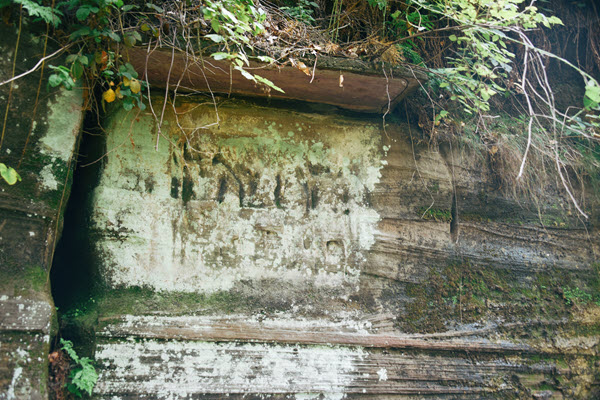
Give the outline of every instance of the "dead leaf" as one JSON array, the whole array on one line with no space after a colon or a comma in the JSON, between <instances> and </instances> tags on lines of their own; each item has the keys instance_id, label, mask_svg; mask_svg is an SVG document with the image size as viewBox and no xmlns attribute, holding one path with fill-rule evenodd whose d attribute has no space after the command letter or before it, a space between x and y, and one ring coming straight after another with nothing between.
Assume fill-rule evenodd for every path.
<instances>
[{"instance_id":1,"label":"dead leaf","mask_svg":"<svg viewBox=\"0 0 600 400\"><path fill-rule=\"evenodd\" d=\"M296 68L297 68L301 71L305 73L306 75L310 76L311 74L310 70L303 62L299 61L300 62L297 62Z\"/></svg>"},{"instance_id":2,"label":"dead leaf","mask_svg":"<svg viewBox=\"0 0 600 400\"><path fill-rule=\"evenodd\" d=\"M116 97L115 91L112 89L108 89L108 90L104 92L102 96L103 100L107 102L108 103L110 103L114 101Z\"/></svg>"}]
</instances>

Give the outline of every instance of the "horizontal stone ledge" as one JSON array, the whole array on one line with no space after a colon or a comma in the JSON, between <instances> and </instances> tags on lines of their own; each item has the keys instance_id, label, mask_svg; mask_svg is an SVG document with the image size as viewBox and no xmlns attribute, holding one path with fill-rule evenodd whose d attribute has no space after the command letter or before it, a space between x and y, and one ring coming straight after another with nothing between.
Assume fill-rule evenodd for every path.
<instances>
[{"instance_id":1,"label":"horizontal stone ledge","mask_svg":"<svg viewBox=\"0 0 600 400\"><path fill-rule=\"evenodd\" d=\"M141 338L169 340L167 339L225 342L240 342L319 345L334 345L430 351L437 351L487 353L540 353L542 352L527 345L509 343L494 343L483 340L430 340L403 335L369 333L363 329L349 328L342 325L328 324L321 321L296 321L284 320L280 322L273 320L262 322L251 321L249 317L236 316L227 318L187 316L182 317L144 316L125 315L117 318L107 318L99 320L102 326L98 333L98 337L115 338L136 337Z\"/></svg>"},{"instance_id":2,"label":"horizontal stone ledge","mask_svg":"<svg viewBox=\"0 0 600 400\"><path fill-rule=\"evenodd\" d=\"M140 75L154 87L164 88L168 84L169 88L184 92L195 91L221 93L295 100L332 105L349 110L372 113L383 113L394 108L399 102L420 85L427 78L421 73L411 73L396 69L395 73L378 71L365 67L362 73L360 68L349 62L328 60L321 63L326 69L315 68L314 75L308 75L297 68L288 65L280 66L272 66L251 62L248 71L270 80L285 92L282 93L247 79L238 71L233 70L227 61L216 61L209 57L193 58L189 55L165 49L150 50L139 48L127 49L126 57Z\"/></svg>"},{"instance_id":3,"label":"horizontal stone ledge","mask_svg":"<svg viewBox=\"0 0 600 400\"><path fill-rule=\"evenodd\" d=\"M16 297L0 296L0 330L5 331L18 331L50 333L52 313L52 306L47 302Z\"/></svg>"},{"instance_id":4,"label":"horizontal stone ledge","mask_svg":"<svg viewBox=\"0 0 600 400\"><path fill-rule=\"evenodd\" d=\"M466 360L454 354L445 356L374 351L357 347L329 346L303 346L284 344L239 343L152 339L142 340L119 340L99 338L96 353L100 371L100 378L94 392L102 396L120 396L133 394L161 398L201 398L202 394L218 393L229 394L271 394L322 393L326 399L328 394L441 394L482 393L493 389L493 378L521 374L540 373L517 360L509 362L502 357L491 360Z\"/></svg>"},{"instance_id":5,"label":"horizontal stone ledge","mask_svg":"<svg viewBox=\"0 0 600 400\"><path fill-rule=\"evenodd\" d=\"M429 387L425 388L415 387L396 388L392 390L374 391L370 390L340 393L334 392L301 393L289 392L264 393L260 392L253 393L241 392L205 392L185 391L181 393L165 390L158 385L155 392L148 390L143 393L143 398L148 400L159 399L196 399L200 400L219 399L235 400L239 399L248 400L258 399L262 400L267 399L273 400L284 399L289 400L293 399L298 400L314 399L333 400L343 399L348 400L354 399L375 400L408 400L404 396L423 396L452 396L448 399L457 399L453 396L463 395L471 399L480 399L484 396L498 396L510 390L493 389L477 387L467 388ZM99 392L92 397L95 400L136 400L140 398L140 393L136 391L125 392ZM163 393L157 396L156 392ZM466 399L461 396L460 399Z\"/></svg>"}]
</instances>

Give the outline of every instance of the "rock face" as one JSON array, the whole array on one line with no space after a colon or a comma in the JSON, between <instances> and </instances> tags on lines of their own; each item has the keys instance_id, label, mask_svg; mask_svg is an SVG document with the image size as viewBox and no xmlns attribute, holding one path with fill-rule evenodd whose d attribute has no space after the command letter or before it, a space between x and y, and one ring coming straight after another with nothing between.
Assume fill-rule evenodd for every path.
<instances>
[{"instance_id":1,"label":"rock face","mask_svg":"<svg viewBox=\"0 0 600 400\"><path fill-rule=\"evenodd\" d=\"M71 204L85 218L80 221L70 254L60 256L60 277L87 277L93 282L89 300L64 305L62 335L78 341L80 354L95 356L100 375L93 399L215 399L228 398L363 399L598 398L600 321L598 198L587 198L593 221L583 223L559 196L533 204L526 199L512 199L499 190L492 161L456 144L444 144L437 150L418 143L413 126L327 108L294 104L264 106L231 99L215 107L192 97L188 101L168 104L160 128L151 112L114 110L104 121L105 139L98 178L88 196ZM55 309L49 286L49 271L69 194L83 108L81 91L45 92L38 72L0 88L8 116L0 140L0 162L16 168L24 180L13 187L0 182L0 399L47 399L48 351L56 330ZM44 43L25 29L18 40L15 27L2 27L0 81L12 76L13 59L25 71L39 59ZM69 293L88 284L75 280L61 290ZM357 93L349 93L350 104L362 110ZM397 81L397 100L410 83ZM156 111L162 108L162 98L151 98Z\"/></svg>"},{"instance_id":2,"label":"rock face","mask_svg":"<svg viewBox=\"0 0 600 400\"><path fill-rule=\"evenodd\" d=\"M87 331L101 371L95 399L263 397L284 398L423 398L587 398L597 395L598 307L596 293L599 283L595 255L600 250L597 226L582 226L568 216L568 203L557 202L539 210L550 226L541 226L538 209L513 201L494 188L494 173L465 148L442 147L439 152L416 144L409 126L397 122L382 128L382 119L303 112L232 101L218 107L219 124L215 124L214 107L191 102L170 106L159 130L151 113L116 112L107 121L106 153L98 184L90 196L88 233L97 288L78 327Z\"/></svg>"},{"instance_id":3,"label":"rock face","mask_svg":"<svg viewBox=\"0 0 600 400\"><path fill-rule=\"evenodd\" d=\"M168 120L169 129L155 151L156 138L152 134L154 124L151 116L140 117L138 122L119 115L112 119L107 148L115 148L133 132L134 146L124 146L116 150L115 157L109 156L99 185L94 194L92 221L99 256L102 260L102 275L111 287L145 286L157 290L202 293L208 294L275 280L280 282L284 297L286 287L302 290L311 287L329 292L327 296L349 296L355 292L368 250L373 246L379 214L365 201L379 180L385 154L377 126L371 123L347 123L316 115L312 116L284 112L272 113L266 109L225 107L219 111L224 121L218 126L204 130L197 129L210 124L210 107L200 107L186 114L178 123L188 137L179 137L179 127L174 119ZM179 114L191 105L178 108Z\"/></svg>"},{"instance_id":4,"label":"rock face","mask_svg":"<svg viewBox=\"0 0 600 400\"><path fill-rule=\"evenodd\" d=\"M16 169L23 180L12 187L0 181L0 399L47 399L48 356L51 337L56 331L54 303L50 291L49 272L55 245L62 228L62 217L70 191L73 166L72 160L78 139L83 116L81 91L48 91L40 79L40 73L36 72L18 80L0 87L0 96L5 124L0 138L0 162ZM32 68L39 58L44 46L43 37L25 28L17 41L17 26L10 27L3 24L0 28L0 82L12 77L14 58L16 62L15 76Z\"/></svg>"}]
</instances>

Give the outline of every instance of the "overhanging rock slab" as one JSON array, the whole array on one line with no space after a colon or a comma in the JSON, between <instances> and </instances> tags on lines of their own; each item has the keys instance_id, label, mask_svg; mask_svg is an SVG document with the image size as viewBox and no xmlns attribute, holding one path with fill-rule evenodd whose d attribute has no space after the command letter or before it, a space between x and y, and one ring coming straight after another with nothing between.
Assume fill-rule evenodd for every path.
<instances>
[{"instance_id":1,"label":"overhanging rock slab","mask_svg":"<svg viewBox=\"0 0 600 400\"><path fill-rule=\"evenodd\" d=\"M380 65L354 60L324 57L318 62L313 74L308 75L297 68L288 65L280 66L270 66L253 62L247 70L270 80L285 93L270 89L243 77L240 72L233 70L228 62L216 61L209 57L195 58L189 55L162 49L151 51L139 48L134 48L127 51L127 57L140 75L147 78L152 87L164 87L168 84L170 88L185 92L196 91L222 93L296 100L333 105L355 111L374 113L383 113L394 108L394 106L427 79L424 74L402 69L385 67L387 72L383 71Z\"/></svg>"}]
</instances>

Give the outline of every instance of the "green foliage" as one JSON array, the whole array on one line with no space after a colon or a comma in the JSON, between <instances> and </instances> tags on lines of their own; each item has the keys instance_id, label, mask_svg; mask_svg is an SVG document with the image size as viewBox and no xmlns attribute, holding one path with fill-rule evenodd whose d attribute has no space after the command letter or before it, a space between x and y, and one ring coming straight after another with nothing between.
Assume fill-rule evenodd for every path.
<instances>
[{"instance_id":1,"label":"green foliage","mask_svg":"<svg viewBox=\"0 0 600 400\"><path fill-rule=\"evenodd\" d=\"M434 1L414 0L422 9L441 16L457 26L460 33L451 35L447 38L458 45L459 49L457 56L450 59L450 68L434 71L445 79L448 84L445 86L462 105L467 113L489 111L489 99L496 94L507 90L499 83L508 77L513 68L512 64L515 56L508 48L507 43L512 42L513 38L509 36L509 32L517 33L522 30L535 28L541 25L547 27L562 23L557 17L547 17L534 6L518 7L524 0L506 0L491 2L476 0L461 0L450 2L440 0ZM419 29L430 30L427 25L420 23Z\"/></svg>"},{"instance_id":2,"label":"green foliage","mask_svg":"<svg viewBox=\"0 0 600 400\"><path fill-rule=\"evenodd\" d=\"M234 69L242 74L246 79L265 85L269 88L282 92L284 91L269 80L247 71L246 68L250 66L249 58L255 58L265 62L275 62L272 58L263 56L253 57L247 55L246 49L253 50L250 40L250 36L261 34L265 29L263 25L266 15L263 10L255 6L252 0L225 0L219 1L207 0L202 8L202 13L205 19L209 22L214 34L205 35L205 37L217 44L223 44L227 51L223 52L216 52L211 55L216 61L225 59L231 61Z\"/></svg>"},{"instance_id":3,"label":"green foliage","mask_svg":"<svg viewBox=\"0 0 600 400\"><path fill-rule=\"evenodd\" d=\"M600 110L600 87L597 81L593 80L589 80L586 85L586 89L584 97L584 105L586 109L591 110L595 109L596 110Z\"/></svg>"},{"instance_id":4,"label":"green foliage","mask_svg":"<svg viewBox=\"0 0 600 400\"><path fill-rule=\"evenodd\" d=\"M48 87L63 87L69 91L77 86L77 82L83 79L90 81L90 86L100 83L111 96L103 95L103 101L119 99L125 109L130 110L136 105L144 109L142 92L146 84L137 80L137 74L129 64L122 64L120 55L112 50L114 43L122 43L129 48L143 39L138 31L130 31L118 33L113 25L113 16L115 12L120 15L139 7L135 5L125 5L123 0L73 0L58 2L54 8L46 7L32 0L0 0L0 7L11 4L20 4L28 11L30 16L36 16L56 27L62 23L66 25L65 29L70 31L69 39L78 44L78 51L67 56L65 65L48 65L52 72L48 78ZM147 7L155 10L160 7L148 3ZM68 19L66 15L74 15L74 21Z\"/></svg>"},{"instance_id":5,"label":"green foliage","mask_svg":"<svg viewBox=\"0 0 600 400\"><path fill-rule=\"evenodd\" d=\"M418 9L413 9L407 8L404 10L397 10L390 15L391 20L387 21L388 34L392 37L401 37L423 31L432 31L435 27L430 15L421 13ZM417 38L420 40L425 40L421 38Z\"/></svg>"},{"instance_id":6,"label":"green foliage","mask_svg":"<svg viewBox=\"0 0 600 400\"><path fill-rule=\"evenodd\" d=\"M71 70L64 66L57 66L49 65L49 67L53 72L49 77L48 81L48 85L52 87L57 87L62 85L65 89L70 90L75 87L75 82L71 74Z\"/></svg>"},{"instance_id":7,"label":"green foliage","mask_svg":"<svg viewBox=\"0 0 600 400\"><path fill-rule=\"evenodd\" d=\"M566 305L579 304L586 304L591 302L593 298L592 295L584 291L577 287L572 288L568 287L563 288L563 295Z\"/></svg>"},{"instance_id":8,"label":"green foliage","mask_svg":"<svg viewBox=\"0 0 600 400\"><path fill-rule=\"evenodd\" d=\"M19 174L11 167L6 166L4 163L0 163L0 176L10 185L14 185L17 181L21 181L21 178Z\"/></svg>"},{"instance_id":9,"label":"green foliage","mask_svg":"<svg viewBox=\"0 0 600 400\"><path fill-rule=\"evenodd\" d=\"M40 0L0 0L0 9L14 3L23 7L28 13L32 17L37 17L41 19L47 23L52 25L57 28L63 15L61 12L54 8L45 6L42 5Z\"/></svg>"},{"instance_id":10,"label":"green foliage","mask_svg":"<svg viewBox=\"0 0 600 400\"><path fill-rule=\"evenodd\" d=\"M75 11L75 20L70 26L71 32L69 38L80 42L79 52L67 56L65 66L49 66L54 72L49 77L49 85L53 87L62 86L69 90L75 87L77 81L85 78L105 88L102 98L102 106L107 102L120 101L125 110L130 110L137 105L141 110L145 109L143 91L146 87L145 82L137 80L138 74L129 63L122 63L120 54L112 50L114 43L122 43L128 48L143 40L139 32L129 30L120 34L115 31L111 18L114 13L123 14L138 7L134 5L125 5L122 0L71 0L66 2L59 3L58 7L64 7L71 12ZM158 7L148 3L147 7L153 9Z\"/></svg>"},{"instance_id":11,"label":"green foliage","mask_svg":"<svg viewBox=\"0 0 600 400\"><path fill-rule=\"evenodd\" d=\"M387 8L387 4L388 4L387 0L367 0L369 5L372 7L376 7L377 8L381 11L383 11Z\"/></svg>"},{"instance_id":12,"label":"green foliage","mask_svg":"<svg viewBox=\"0 0 600 400\"><path fill-rule=\"evenodd\" d=\"M439 209L420 207L418 213L423 219L428 220L432 220L444 222L448 222L452 221L451 211L447 209Z\"/></svg>"},{"instance_id":13,"label":"green foliage","mask_svg":"<svg viewBox=\"0 0 600 400\"><path fill-rule=\"evenodd\" d=\"M292 18L304 23L308 25L314 24L316 22L313 16L314 10L315 9L319 8L319 5L313 1L305 0L298 0L296 5L292 7L283 6L279 9L284 12Z\"/></svg>"},{"instance_id":14,"label":"green foliage","mask_svg":"<svg viewBox=\"0 0 600 400\"><path fill-rule=\"evenodd\" d=\"M61 338L60 341L62 350L67 353L75 364L69 376L70 381L67 385L67 389L77 397L82 397L84 392L91 396L94 385L95 385L98 379L98 375L91 361L88 357L79 357L75 351L72 342Z\"/></svg>"}]
</instances>

